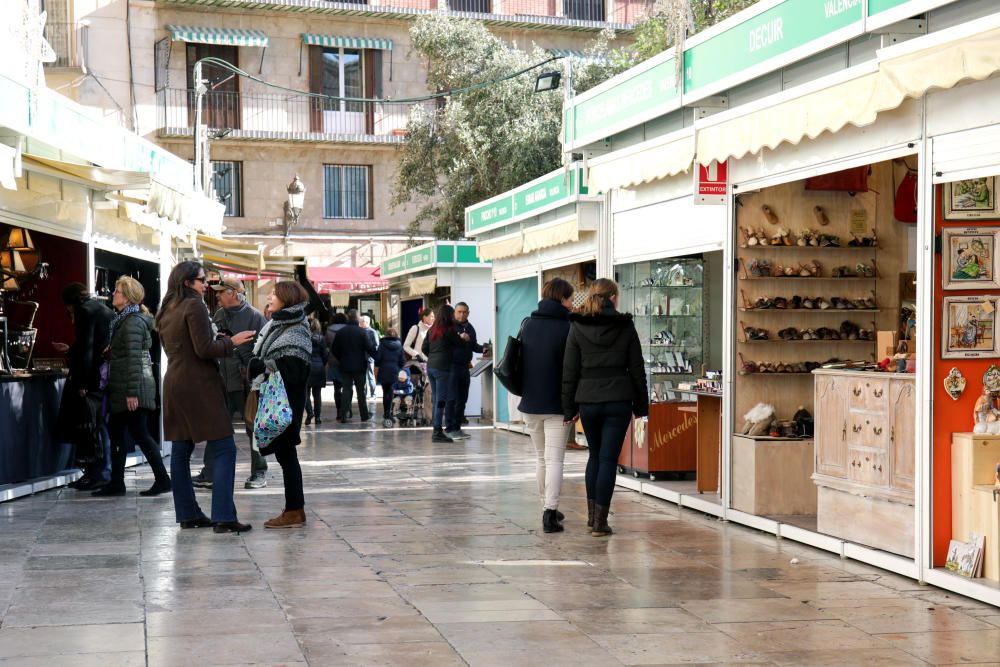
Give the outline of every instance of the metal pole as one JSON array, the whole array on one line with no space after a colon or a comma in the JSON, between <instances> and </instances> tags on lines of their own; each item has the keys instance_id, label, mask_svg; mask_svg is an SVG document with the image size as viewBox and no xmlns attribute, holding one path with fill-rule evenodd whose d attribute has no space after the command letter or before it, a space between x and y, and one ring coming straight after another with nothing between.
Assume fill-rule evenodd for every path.
<instances>
[{"instance_id":1,"label":"metal pole","mask_svg":"<svg viewBox=\"0 0 1000 667\"><path fill-rule=\"evenodd\" d=\"M194 192L204 192L204 162L202 138L202 110L203 98L206 88L202 79L202 64L200 60L193 65L193 77L195 88L194 92L195 98L194 149Z\"/></svg>"}]
</instances>

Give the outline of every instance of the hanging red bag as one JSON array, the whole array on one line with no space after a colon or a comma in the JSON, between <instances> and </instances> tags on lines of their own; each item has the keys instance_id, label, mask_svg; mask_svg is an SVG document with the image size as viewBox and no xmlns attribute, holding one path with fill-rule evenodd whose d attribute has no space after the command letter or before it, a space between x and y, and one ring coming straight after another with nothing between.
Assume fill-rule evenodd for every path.
<instances>
[{"instance_id":1,"label":"hanging red bag","mask_svg":"<svg viewBox=\"0 0 1000 667\"><path fill-rule=\"evenodd\" d=\"M895 193L894 210L894 216L897 221L905 223L917 223L917 175L915 172L908 170L899 185Z\"/></svg>"}]
</instances>

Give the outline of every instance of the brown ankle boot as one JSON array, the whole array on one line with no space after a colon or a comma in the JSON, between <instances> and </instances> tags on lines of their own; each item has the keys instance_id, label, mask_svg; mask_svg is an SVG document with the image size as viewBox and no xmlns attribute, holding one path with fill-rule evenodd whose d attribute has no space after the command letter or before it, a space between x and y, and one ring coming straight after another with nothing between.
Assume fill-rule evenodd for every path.
<instances>
[{"instance_id":1,"label":"brown ankle boot","mask_svg":"<svg viewBox=\"0 0 1000 667\"><path fill-rule=\"evenodd\" d=\"M587 527L592 529L594 525L595 507L595 502L589 498L587 501L588 511Z\"/></svg>"},{"instance_id":2,"label":"brown ankle boot","mask_svg":"<svg viewBox=\"0 0 1000 667\"><path fill-rule=\"evenodd\" d=\"M281 529L297 527L305 525L306 521L306 516L303 509L297 510L286 510L280 515L265 522L264 527L268 529Z\"/></svg>"},{"instance_id":3,"label":"brown ankle boot","mask_svg":"<svg viewBox=\"0 0 1000 667\"><path fill-rule=\"evenodd\" d=\"M611 535L613 532L607 521L609 511L609 507L595 504L594 508L595 512L593 525L591 535L595 537L603 537Z\"/></svg>"}]
</instances>

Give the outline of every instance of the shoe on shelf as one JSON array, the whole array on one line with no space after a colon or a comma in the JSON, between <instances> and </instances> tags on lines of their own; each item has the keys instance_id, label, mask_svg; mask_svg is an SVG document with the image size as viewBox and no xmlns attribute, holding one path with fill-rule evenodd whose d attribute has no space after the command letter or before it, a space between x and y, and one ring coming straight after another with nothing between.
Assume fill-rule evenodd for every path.
<instances>
[{"instance_id":1,"label":"shoe on shelf","mask_svg":"<svg viewBox=\"0 0 1000 667\"><path fill-rule=\"evenodd\" d=\"M208 518L203 516L196 519L181 521L179 526L183 529L191 529L212 527L215 524Z\"/></svg>"},{"instance_id":2,"label":"shoe on shelf","mask_svg":"<svg viewBox=\"0 0 1000 667\"><path fill-rule=\"evenodd\" d=\"M303 509L297 510L284 510L280 515L265 522L263 526L267 529L284 529L304 526L307 520L306 515Z\"/></svg>"},{"instance_id":3,"label":"shoe on shelf","mask_svg":"<svg viewBox=\"0 0 1000 667\"><path fill-rule=\"evenodd\" d=\"M168 480L163 482L156 482L148 489L139 493L140 496L147 497L157 496L163 494L171 492L172 488L172 483Z\"/></svg>"},{"instance_id":4,"label":"shoe on shelf","mask_svg":"<svg viewBox=\"0 0 1000 667\"><path fill-rule=\"evenodd\" d=\"M119 486L108 483L101 487L91 491L91 496L98 497L117 497L126 495L126 490L124 486Z\"/></svg>"},{"instance_id":5,"label":"shoe on shelf","mask_svg":"<svg viewBox=\"0 0 1000 667\"><path fill-rule=\"evenodd\" d=\"M238 534L251 531L253 527L249 524L243 524L237 521L232 521L228 522L218 522L214 524L213 531L218 534L234 532Z\"/></svg>"},{"instance_id":6,"label":"shoe on shelf","mask_svg":"<svg viewBox=\"0 0 1000 667\"><path fill-rule=\"evenodd\" d=\"M192 483L194 487L212 489L212 482L211 478L207 477L202 473L200 473L192 478Z\"/></svg>"},{"instance_id":7,"label":"shoe on shelf","mask_svg":"<svg viewBox=\"0 0 1000 667\"><path fill-rule=\"evenodd\" d=\"M440 428L434 430L432 437L432 443L452 443L455 441L450 437Z\"/></svg>"},{"instance_id":8,"label":"shoe on shelf","mask_svg":"<svg viewBox=\"0 0 1000 667\"><path fill-rule=\"evenodd\" d=\"M255 473L246 479L244 486L247 489L259 489L267 486L266 473Z\"/></svg>"}]
</instances>

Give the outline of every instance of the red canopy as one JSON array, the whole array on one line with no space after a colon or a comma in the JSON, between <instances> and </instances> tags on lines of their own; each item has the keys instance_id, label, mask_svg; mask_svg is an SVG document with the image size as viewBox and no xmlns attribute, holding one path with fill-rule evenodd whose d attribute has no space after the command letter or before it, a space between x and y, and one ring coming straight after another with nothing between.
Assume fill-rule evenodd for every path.
<instances>
[{"instance_id":1,"label":"red canopy","mask_svg":"<svg viewBox=\"0 0 1000 667\"><path fill-rule=\"evenodd\" d=\"M318 293L328 293L338 291L344 291L366 293L380 291L388 287L388 281L380 277L380 267L371 266L365 267L315 267L309 266L308 271L309 280L313 282Z\"/></svg>"}]
</instances>

